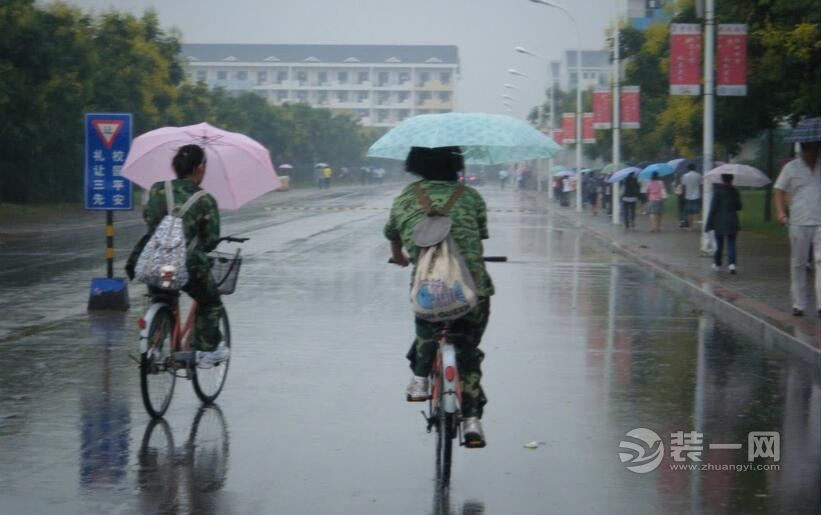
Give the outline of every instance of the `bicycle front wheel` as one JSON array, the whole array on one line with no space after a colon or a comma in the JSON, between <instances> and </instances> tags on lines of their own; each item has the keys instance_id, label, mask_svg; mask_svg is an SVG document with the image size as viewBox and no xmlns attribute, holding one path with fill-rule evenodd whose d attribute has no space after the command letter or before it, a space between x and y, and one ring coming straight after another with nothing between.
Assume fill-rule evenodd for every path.
<instances>
[{"instance_id":1,"label":"bicycle front wheel","mask_svg":"<svg viewBox=\"0 0 822 515\"><path fill-rule=\"evenodd\" d=\"M193 384L196 395L204 404L209 404L214 402L222 390L226 380L230 361L230 352L228 357L225 361L212 365L202 366L204 367L196 366L193 370ZM226 310L223 306L220 314L219 327L222 339L220 344L231 350L231 345L230 328Z\"/></svg>"},{"instance_id":2,"label":"bicycle front wheel","mask_svg":"<svg viewBox=\"0 0 822 515\"><path fill-rule=\"evenodd\" d=\"M168 408L172 398L176 380L176 375L172 355L172 345L174 321L174 315L169 307L163 307L157 311L151 321L148 334L147 351L141 355L140 367L141 389L143 403L148 414L155 418L162 417Z\"/></svg>"}]
</instances>

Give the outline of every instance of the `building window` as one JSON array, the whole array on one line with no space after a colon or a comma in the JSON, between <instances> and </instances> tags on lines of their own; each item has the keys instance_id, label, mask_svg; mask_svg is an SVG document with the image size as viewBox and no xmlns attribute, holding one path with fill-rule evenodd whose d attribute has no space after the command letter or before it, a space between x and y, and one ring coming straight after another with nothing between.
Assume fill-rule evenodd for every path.
<instances>
[{"instance_id":1,"label":"building window","mask_svg":"<svg viewBox=\"0 0 822 515\"><path fill-rule=\"evenodd\" d=\"M307 82L308 78L307 77L307 72L303 71L299 71L298 73L297 71L297 79L298 83L300 86L304 86Z\"/></svg>"},{"instance_id":2,"label":"building window","mask_svg":"<svg viewBox=\"0 0 822 515\"><path fill-rule=\"evenodd\" d=\"M369 113L370 112L366 109L359 109L355 111L359 116L362 119L368 117Z\"/></svg>"},{"instance_id":3,"label":"building window","mask_svg":"<svg viewBox=\"0 0 822 515\"><path fill-rule=\"evenodd\" d=\"M378 117L378 121L381 122L385 122L388 118L388 114L389 114L387 110L379 110L378 112L377 110Z\"/></svg>"},{"instance_id":4,"label":"building window","mask_svg":"<svg viewBox=\"0 0 822 515\"><path fill-rule=\"evenodd\" d=\"M402 91L398 93L398 102L401 103L405 103L408 99L410 95L410 93L406 91Z\"/></svg>"},{"instance_id":5,"label":"building window","mask_svg":"<svg viewBox=\"0 0 822 515\"><path fill-rule=\"evenodd\" d=\"M369 81L369 72L365 71L361 71L359 72L358 73L358 78L357 80L358 84L362 84Z\"/></svg>"},{"instance_id":6,"label":"building window","mask_svg":"<svg viewBox=\"0 0 822 515\"><path fill-rule=\"evenodd\" d=\"M399 84L401 85L405 84L410 81L410 73L408 72L400 72L399 75Z\"/></svg>"},{"instance_id":7,"label":"building window","mask_svg":"<svg viewBox=\"0 0 822 515\"><path fill-rule=\"evenodd\" d=\"M318 72L318 81L319 85L324 85L326 84L328 80L327 76L327 72L322 71L324 72Z\"/></svg>"},{"instance_id":8,"label":"building window","mask_svg":"<svg viewBox=\"0 0 822 515\"><path fill-rule=\"evenodd\" d=\"M443 102L449 102L450 100L451 93L449 92L439 92L438 95L440 101Z\"/></svg>"},{"instance_id":9,"label":"building window","mask_svg":"<svg viewBox=\"0 0 822 515\"><path fill-rule=\"evenodd\" d=\"M410 110L406 109L401 109L397 111L397 115L398 121L401 121L406 118L410 116Z\"/></svg>"},{"instance_id":10,"label":"building window","mask_svg":"<svg viewBox=\"0 0 822 515\"><path fill-rule=\"evenodd\" d=\"M227 80L227 72L225 71L218 71L217 74L217 80L218 80L222 81Z\"/></svg>"},{"instance_id":11,"label":"building window","mask_svg":"<svg viewBox=\"0 0 822 515\"><path fill-rule=\"evenodd\" d=\"M349 95L347 91L341 91L337 92L337 98L339 102L348 102L349 98Z\"/></svg>"},{"instance_id":12,"label":"building window","mask_svg":"<svg viewBox=\"0 0 822 515\"><path fill-rule=\"evenodd\" d=\"M337 77L338 83L341 84L347 84L348 82L348 72L338 72Z\"/></svg>"},{"instance_id":13,"label":"building window","mask_svg":"<svg viewBox=\"0 0 822 515\"><path fill-rule=\"evenodd\" d=\"M278 71L277 74L277 83L280 84L288 80L288 72L286 71Z\"/></svg>"},{"instance_id":14,"label":"building window","mask_svg":"<svg viewBox=\"0 0 822 515\"><path fill-rule=\"evenodd\" d=\"M277 94L277 100L281 102L286 100L288 97L288 91L280 90L276 92Z\"/></svg>"},{"instance_id":15,"label":"building window","mask_svg":"<svg viewBox=\"0 0 822 515\"><path fill-rule=\"evenodd\" d=\"M297 94L297 100L300 102L307 102L308 100L308 95L307 91L298 91Z\"/></svg>"},{"instance_id":16,"label":"building window","mask_svg":"<svg viewBox=\"0 0 822 515\"><path fill-rule=\"evenodd\" d=\"M426 83L430 81L430 73L428 72L420 72L418 78L418 86L422 86Z\"/></svg>"},{"instance_id":17,"label":"building window","mask_svg":"<svg viewBox=\"0 0 822 515\"><path fill-rule=\"evenodd\" d=\"M242 81L246 81L248 78L248 73L245 71L238 71L236 75L236 79Z\"/></svg>"},{"instance_id":18,"label":"building window","mask_svg":"<svg viewBox=\"0 0 822 515\"><path fill-rule=\"evenodd\" d=\"M450 84L451 80L451 73L449 72L441 72L440 75L440 82L443 84Z\"/></svg>"},{"instance_id":19,"label":"building window","mask_svg":"<svg viewBox=\"0 0 822 515\"><path fill-rule=\"evenodd\" d=\"M319 91L318 90L317 95L318 104L322 105L326 105L328 104L327 91Z\"/></svg>"},{"instance_id":20,"label":"building window","mask_svg":"<svg viewBox=\"0 0 822 515\"><path fill-rule=\"evenodd\" d=\"M380 91L382 92L378 92L377 99L377 104L379 105L383 105L387 103L389 98L389 94L388 92L384 92Z\"/></svg>"},{"instance_id":21,"label":"building window","mask_svg":"<svg viewBox=\"0 0 822 515\"><path fill-rule=\"evenodd\" d=\"M258 71L257 74L257 84L262 84L266 82L267 80L267 72L265 71Z\"/></svg>"},{"instance_id":22,"label":"building window","mask_svg":"<svg viewBox=\"0 0 822 515\"><path fill-rule=\"evenodd\" d=\"M378 82L377 86L384 86L388 84L389 80L389 73L387 72L379 72L378 75Z\"/></svg>"},{"instance_id":23,"label":"building window","mask_svg":"<svg viewBox=\"0 0 822 515\"><path fill-rule=\"evenodd\" d=\"M369 95L367 91L362 91L358 92L358 100L360 103L367 102L368 100Z\"/></svg>"},{"instance_id":24,"label":"building window","mask_svg":"<svg viewBox=\"0 0 822 515\"><path fill-rule=\"evenodd\" d=\"M198 70L196 73L196 80L199 82L206 82L207 78L207 71L203 70Z\"/></svg>"}]
</instances>

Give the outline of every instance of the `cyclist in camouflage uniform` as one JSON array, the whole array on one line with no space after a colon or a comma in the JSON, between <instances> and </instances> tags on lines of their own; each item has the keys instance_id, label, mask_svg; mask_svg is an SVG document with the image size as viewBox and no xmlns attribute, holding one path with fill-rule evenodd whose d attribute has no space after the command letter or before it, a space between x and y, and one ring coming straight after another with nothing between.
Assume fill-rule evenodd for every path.
<instances>
[{"instance_id":1,"label":"cyclist in camouflage uniform","mask_svg":"<svg viewBox=\"0 0 822 515\"><path fill-rule=\"evenodd\" d=\"M480 381L482 374L480 366L485 354L478 348L490 315L490 297L494 292L493 284L482 260L483 248L481 240L488 238L486 205L480 194L472 188L467 187L448 213L453 223L449 232L459 249L469 271L475 278L479 300L478 305L469 313L452 323L450 332L462 337L457 346L457 358L462 380L462 408L465 418L463 432L467 440L474 440L483 446L485 441L480 422L486 400ZM433 149L413 147L406 161L406 170L422 177L421 185L433 208L441 208L460 185L456 174L465 167L459 147L445 147ZM416 262L419 252L413 241L414 228L426 216L415 192L415 183L411 183L394 201L383 233L390 242L393 260L403 267ZM408 401L426 400L428 395L428 378L436 355L438 330L442 324L415 319L416 337L407 355L414 376L407 390ZM404 247L409 257L403 254Z\"/></svg>"},{"instance_id":2,"label":"cyclist in camouflage uniform","mask_svg":"<svg viewBox=\"0 0 822 515\"><path fill-rule=\"evenodd\" d=\"M221 298L211 274L211 266L206 254L218 246L220 235L220 217L216 200L210 194L201 197L183 216L183 229L187 242L198 241L187 257L188 281L182 289L197 302L193 347L197 350L211 352L216 350L220 341L219 319L222 308ZM178 150L172 162L177 178L171 182L175 206L180 207L194 194L201 189L199 185L204 178L207 162L203 149L196 145L185 145ZM142 214L148 226L148 235L152 234L167 213L164 182L158 182L151 187L148 201ZM126 268L129 277L133 277L133 268L142 248L134 251ZM208 356L216 361L225 357ZM152 287L150 293L155 294L160 292Z\"/></svg>"}]
</instances>

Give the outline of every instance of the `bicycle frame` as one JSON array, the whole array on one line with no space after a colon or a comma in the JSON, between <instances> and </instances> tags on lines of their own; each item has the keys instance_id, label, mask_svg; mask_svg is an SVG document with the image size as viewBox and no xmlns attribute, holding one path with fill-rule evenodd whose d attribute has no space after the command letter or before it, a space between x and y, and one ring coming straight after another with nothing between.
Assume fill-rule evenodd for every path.
<instances>
[{"instance_id":1,"label":"bicycle frame","mask_svg":"<svg viewBox=\"0 0 822 515\"><path fill-rule=\"evenodd\" d=\"M189 356L179 356L180 353L187 353L190 348L190 339L194 325L194 321L197 305L196 301L192 301L192 305L189 311L185 324L181 327L180 307L179 300L173 303L163 302L155 302L151 304L143 317L143 321L141 325L139 348L141 354L149 351L148 333L152 325L153 318L160 309L167 308L172 311L174 318L174 326L172 332L172 350L175 354L175 361L180 361L180 358L187 358L182 361L189 361ZM152 351L158 342L154 342L151 346Z\"/></svg>"}]
</instances>

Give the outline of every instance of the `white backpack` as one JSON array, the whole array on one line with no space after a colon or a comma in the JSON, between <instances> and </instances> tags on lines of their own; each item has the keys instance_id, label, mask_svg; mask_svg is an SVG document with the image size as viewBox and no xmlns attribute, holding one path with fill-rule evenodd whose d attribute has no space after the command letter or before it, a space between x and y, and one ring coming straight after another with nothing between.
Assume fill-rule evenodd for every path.
<instances>
[{"instance_id":1,"label":"white backpack","mask_svg":"<svg viewBox=\"0 0 822 515\"><path fill-rule=\"evenodd\" d=\"M414 242L421 249L417 262L417 266L411 289L411 302L416 317L427 322L440 322L457 319L467 314L477 305L478 300L475 282L450 234L451 221L447 214L465 190L461 185L455 192L441 210L431 209L430 201L425 195L419 182L416 186L417 197L427 217L415 227Z\"/></svg>"},{"instance_id":2,"label":"white backpack","mask_svg":"<svg viewBox=\"0 0 822 515\"><path fill-rule=\"evenodd\" d=\"M135 275L137 280L158 288L172 290L179 290L188 282L188 271L186 266L187 254L193 249L197 242L196 237L187 245L183 229L183 216L195 202L207 193L201 190L192 195L184 205L178 209L174 207L172 185L170 181L166 181L164 186L166 198L167 213L155 230L143 249L138 259L135 269Z\"/></svg>"}]
</instances>

